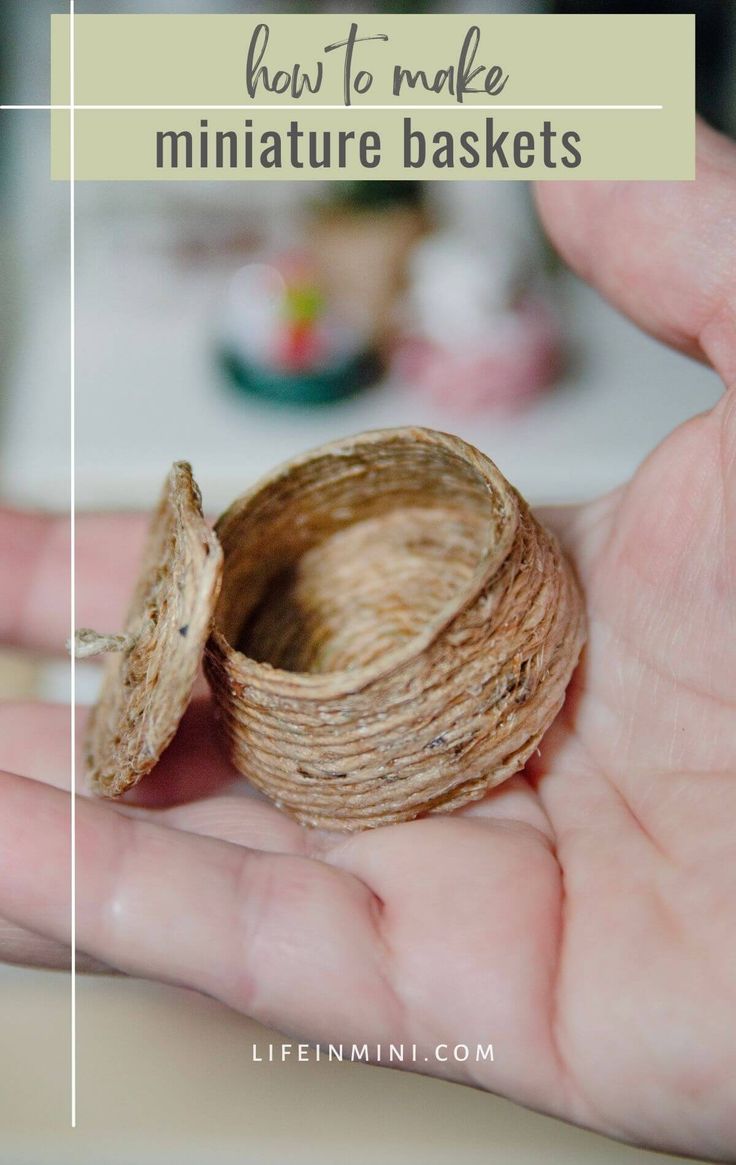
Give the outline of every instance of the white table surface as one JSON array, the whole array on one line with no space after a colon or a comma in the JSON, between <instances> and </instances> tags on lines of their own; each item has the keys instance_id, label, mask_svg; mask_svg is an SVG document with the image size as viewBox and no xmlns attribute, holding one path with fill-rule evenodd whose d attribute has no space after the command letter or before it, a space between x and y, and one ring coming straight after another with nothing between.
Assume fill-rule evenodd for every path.
<instances>
[{"instance_id":1,"label":"white table surface","mask_svg":"<svg viewBox=\"0 0 736 1165\"><path fill-rule=\"evenodd\" d=\"M427 425L457 432L487 452L512 482L533 502L578 500L606 490L624 480L646 454L675 424L712 403L721 389L713 373L644 336L574 279L561 281L558 296L575 343L571 373L532 409L515 417L455 413L432 406L401 385L388 384L333 407L287 411L258 403L222 387L212 355L224 274L217 266L162 276L158 256L106 256L104 237L92 254L80 259L77 355L77 500L80 507L151 505L171 462L183 458L192 461L208 510L217 513L254 480L283 459L329 439L365 429L404 424ZM62 273L39 291L32 315L42 320L44 342L21 346L0 445L0 493L33 503L64 506L68 493L68 306ZM105 271L115 270L115 286L107 286Z\"/></svg>"}]
</instances>

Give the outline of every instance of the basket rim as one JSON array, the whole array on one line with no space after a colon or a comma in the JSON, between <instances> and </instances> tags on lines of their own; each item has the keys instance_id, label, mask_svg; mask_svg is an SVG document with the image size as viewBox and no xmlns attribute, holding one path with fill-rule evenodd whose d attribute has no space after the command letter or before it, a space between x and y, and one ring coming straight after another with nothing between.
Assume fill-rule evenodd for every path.
<instances>
[{"instance_id":1,"label":"basket rim","mask_svg":"<svg viewBox=\"0 0 736 1165\"><path fill-rule=\"evenodd\" d=\"M328 442L281 463L231 503L218 519L214 529L219 541L222 529L239 517L262 491L318 458L346 456L357 448L388 443L432 445L471 465L489 495L502 499L507 518L499 538L494 538L492 524L478 555L477 565L471 578L416 635L371 663L354 668L323 672L300 672L279 668L265 661L256 661L232 645L217 623L219 602L213 615L206 653L224 659L236 668L238 681L287 696L316 699L337 698L359 692L377 680L389 677L424 653L442 634L457 616L475 601L486 584L506 558L513 544L518 527L520 499L518 493L488 456L460 437L430 428L408 426L369 430Z\"/></svg>"}]
</instances>

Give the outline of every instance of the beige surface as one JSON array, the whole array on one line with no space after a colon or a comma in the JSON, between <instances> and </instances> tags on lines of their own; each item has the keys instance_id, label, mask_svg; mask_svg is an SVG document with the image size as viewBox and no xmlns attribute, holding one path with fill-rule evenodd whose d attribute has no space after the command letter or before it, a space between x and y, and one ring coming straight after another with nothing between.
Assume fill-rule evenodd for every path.
<instances>
[{"instance_id":1,"label":"beige surface","mask_svg":"<svg viewBox=\"0 0 736 1165\"><path fill-rule=\"evenodd\" d=\"M640 1152L536 1115L471 1089L362 1065L253 1063L253 1041L262 1049L271 1037L261 1028L213 1002L190 993L129 980L81 979L78 985L79 1058L77 1131L67 1130L68 1085L69 980L67 975L0 969L0 1029L5 1052L0 1070L0 1157L4 1165L125 1165L285 1163L334 1165L401 1162L446 1165L447 1161L547 1165L666 1164L677 1159Z\"/></svg>"},{"instance_id":2,"label":"beige surface","mask_svg":"<svg viewBox=\"0 0 736 1165\"><path fill-rule=\"evenodd\" d=\"M39 681L40 665L36 661L23 656L17 653L0 649L0 700L18 700L30 698L37 694Z\"/></svg>"}]
</instances>

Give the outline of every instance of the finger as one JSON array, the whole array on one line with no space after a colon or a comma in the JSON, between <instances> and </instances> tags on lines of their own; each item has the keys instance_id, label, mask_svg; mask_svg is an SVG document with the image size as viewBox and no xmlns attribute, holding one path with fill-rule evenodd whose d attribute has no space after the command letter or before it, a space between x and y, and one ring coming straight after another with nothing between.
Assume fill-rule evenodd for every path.
<instances>
[{"instance_id":1,"label":"finger","mask_svg":"<svg viewBox=\"0 0 736 1165\"><path fill-rule=\"evenodd\" d=\"M707 358L730 385L736 381L736 145L700 121L697 130L697 176L694 182L604 182L540 183L535 193L545 227L558 250L576 271L649 332L684 351Z\"/></svg>"},{"instance_id":2,"label":"finger","mask_svg":"<svg viewBox=\"0 0 736 1165\"><path fill-rule=\"evenodd\" d=\"M18 702L3 702L0 706L0 770L24 774L36 780L64 789L69 789L71 768L71 736L70 709L66 705ZM76 717L80 731L86 717L86 710L81 710Z\"/></svg>"},{"instance_id":3,"label":"finger","mask_svg":"<svg viewBox=\"0 0 736 1165\"><path fill-rule=\"evenodd\" d=\"M456 812L459 817L469 817L494 823L502 821L533 828L550 842L554 842L554 834L548 817L537 794L523 773L519 773L489 791L483 798L464 807Z\"/></svg>"},{"instance_id":4,"label":"finger","mask_svg":"<svg viewBox=\"0 0 736 1165\"><path fill-rule=\"evenodd\" d=\"M79 801L77 816L77 939L81 949L120 970L192 987L214 996L264 1022L312 1039L376 1040L401 1031L380 929L380 904L368 887L355 876L306 857L265 854L124 817L93 801ZM41 784L5 774L0 779L0 915L60 942L68 941L70 921L68 867L68 796Z\"/></svg>"},{"instance_id":5,"label":"finger","mask_svg":"<svg viewBox=\"0 0 736 1165\"><path fill-rule=\"evenodd\" d=\"M168 751L151 780L132 790L141 805L177 805L174 809L156 811L156 819L171 828L217 837L242 845L277 852L305 852L304 832L296 823L262 801L242 796L217 797L188 805L178 804L232 783L234 773L220 751L207 747L212 735L205 732L211 725L203 707L195 705L186 715L178 738ZM32 778L62 789L69 789L70 763L70 709L59 705L25 704L0 704L0 769L23 773ZM68 970L71 957L69 948L0 918L0 963ZM77 969L82 972L108 971L105 965L82 954L77 958ZM77 710L77 739L81 742L88 709ZM80 756L77 785L79 793L87 793ZM152 810L126 809L136 814Z\"/></svg>"},{"instance_id":6,"label":"finger","mask_svg":"<svg viewBox=\"0 0 736 1165\"><path fill-rule=\"evenodd\" d=\"M133 817L145 818L162 826L217 839L236 845L271 853L286 853L310 856L329 849L330 840L335 836L324 831L308 830L264 800L247 792L204 799L190 804L155 810L124 806L119 806L119 811Z\"/></svg>"},{"instance_id":7,"label":"finger","mask_svg":"<svg viewBox=\"0 0 736 1165\"><path fill-rule=\"evenodd\" d=\"M0 508L0 544L3 548L3 564L0 570L0 642L48 652L63 653L70 631L70 528L68 518ZM147 520L139 515L104 514L77 517L76 556L76 592L78 624L114 631L122 626L141 555Z\"/></svg>"},{"instance_id":8,"label":"finger","mask_svg":"<svg viewBox=\"0 0 736 1165\"><path fill-rule=\"evenodd\" d=\"M70 968L70 957L68 947L43 937L35 935L21 927L0 918L0 962L7 964L46 967L50 969Z\"/></svg>"},{"instance_id":9,"label":"finger","mask_svg":"<svg viewBox=\"0 0 736 1165\"><path fill-rule=\"evenodd\" d=\"M50 969L69 969L71 962L71 954L68 946L34 933L21 926L11 923L5 918L0 918L0 962L15 963L20 966L29 967L44 967ZM46 750L42 747L36 749L37 768L51 770ZM100 964L83 956L78 961L77 966L79 970L100 970ZM7 733L3 732L2 713L6 708L0 708L0 754L7 741ZM37 733L36 743L42 746L45 739L45 733ZM69 721L68 709L58 709L65 712L66 726ZM69 739L68 732L65 739Z\"/></svg>"},{"instance_id":10,"label":"finger","mask_svg":"<svg viewBox=\"0 0 736 1165\"><path fill-rule=\"evenodd\" d=\"M124 802L143 806L158 807L187 802L208 795L233 783L239 776L221 749L210 700L196 700L186 711L175 737L151 775L127 793ZM69 708L63 705L23 702L0 703L0 769L22 774L62 789L69 789L71 766L71 729ZM84 732L89 709L78 708L75 715L77 751L77 791L84 793Z\"/></svg>"},{"instance_id":11,"label":"finger","mask_svg":"<svg viewBox=\"0 0 736 1165\"><path fill-rule=\"evenodd\" d=\"M151 818L166 826L272 852L306 853L310 847L317 848L319 834L312 830L308 842L304 829L247 786L219 747L210 701L199 701L187 710L176 736L151 775L111 805L118 811ZM17 773L66 791L71 783L69 709L64 706L20 703L0 705L0 770ZM77 792L90 796L84 777L83 740L87 709L77 710ZM218 791L235 787L233 794L217 796Z\"/></svg>"},{"instance_id":12,"label":"finger","mask_svg":"<svg viewBox=\"0 0 736 1165\"><path fill-rule=\"evenodd\" d=\"M41 936L0 918L0 963L53 970L71 970L71 949L66 945ZM110 968L83 954L76 957L76 970L83 973L109 972Z\"/></svg>"},{"instance_id":13,"label":"finger","mask_svg":"<svg viewBox=\"0 0 736 1165\"><path fill-rule=\"evenodd\" d=\"M126 794L126 803L154 807L185 803L223 788L237 779L238 775L220 747L210 699L195 700L185 712L177 733L152 774ZM0 705L0 769L17 772L60 789L69 789L71 766L71 722L69 708L58 704L34 704L8 702ZM89 708L78 708L75 716L77 751L77 792L85 792L84 769L84 735Z\"/></svg>"}]
</instances>

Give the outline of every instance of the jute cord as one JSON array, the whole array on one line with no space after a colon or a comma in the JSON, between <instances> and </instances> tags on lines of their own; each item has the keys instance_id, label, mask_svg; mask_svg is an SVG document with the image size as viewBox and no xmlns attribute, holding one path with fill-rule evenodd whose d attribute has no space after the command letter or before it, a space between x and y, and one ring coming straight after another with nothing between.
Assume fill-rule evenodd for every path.
<instances>
[{"instance_id":1,"label":"jute cord","mask_svg":"<svg viewBox=\"0 0 736 1165\"><path fill-rule=\"evenodd\" d=\"M524 501L487 459L458 439L424 430L400 430L362 435L297 460L234 504L215 527L225 555L224 582L204 662L234 765L262 791L305 824L334 829L360 829L458 808L521 769L558 711L584 639L582 603L573 575L555 540L534 518Z\"/></svg>"},{"instance_id":2,"label":"jute cord","mask_svg":"<svg viewBox=\"0 0 736 1165\"><path fill-rule=\"evenodd\" d=\"M296 458L237 500L210 531L202 517L201 500L187 463L174 465L149 535L143 571L122 635L101 635L84 628L74 639L79 657L109 653L103 689L87 733L87 764L92 787L104 796L118 796L154 767L187 705L206 640L205 665L226 747L235 767L279 806L307 825L351 831L459 808L522 769L561 706L585 637L582 599L574 577L553 535L544 529L491 461L460 439L420 428L365 433Z\"/></svg>"}]
</instances>

